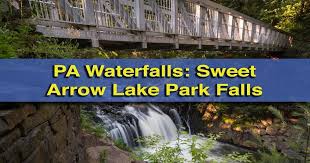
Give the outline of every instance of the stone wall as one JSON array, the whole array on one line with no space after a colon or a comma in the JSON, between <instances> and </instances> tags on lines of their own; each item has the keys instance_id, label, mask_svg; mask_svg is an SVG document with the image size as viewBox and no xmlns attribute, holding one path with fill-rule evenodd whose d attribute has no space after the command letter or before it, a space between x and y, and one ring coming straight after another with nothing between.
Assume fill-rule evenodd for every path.
<instances>
[{"instance_id":1,"label":"stone wall","mask_svg":"<svg viewBox=\"0 0 310 163\"><path fill-rule=\"evenodd\" d=\"M67 163L84 162L84 152L80 137L80 109L78 105L60 104L20 104L16 106L9 104L5 105L1 104L0 113L0 163L17 163L21 162L30 163L40 163L44 162Z\"/></svg>"}]
</instances>

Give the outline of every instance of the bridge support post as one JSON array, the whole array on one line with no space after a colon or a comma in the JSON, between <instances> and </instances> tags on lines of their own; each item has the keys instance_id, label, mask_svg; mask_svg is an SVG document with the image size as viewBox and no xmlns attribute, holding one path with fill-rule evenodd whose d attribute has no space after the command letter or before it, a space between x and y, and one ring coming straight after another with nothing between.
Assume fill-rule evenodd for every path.
<instances>
[{"instance_id":1,"label":"bridge support post","mask_svg":"<svg viewBox=\"0 0 310 163\"><path fill-rule=\"evenodd\" d=\"M147 42L142 42L142 49L147 49Z\"/></svg>"},{"instance_id":2,"label":"bridge support post","mask_svg":"<svg viewBox=\"0 0 310 163\"><path fill-rule=\"evenodd\" d=\"M232 43L230 43L229 48L229 50L232 50L233 48Z\"/></svg>"},{"instance_id":3,"label":"bridge support post","mask_svg":"<svg viewBox=\"0 0 310 163\"><path fill-rule=\"evenodd\" d=\"M94 38L93 39L92 37L91 42L92 47L96 48L100 46L99 41L98 39Z\"/></svg>"},{"instance_id":4,"label":"bridge support post","mask_svg":"<svg viewBox=\"0 0 310 163\"><path fill-rule=\"evenodd\" d=\"M175 39L174 47L175 49L179 49L179 40L178 35L174 35L174 41Z\"/></svg>"},{"instance_id":5,"label":"bridge support post","mask_svg":"<svg viewBox=\"0 0 310 163\"><path fill-rule=\"evenodd\" d=\"M142 48L145 49L147 48L147 41L146 36L144 32L141 33L142 43Z\"/></svg>"},{"instance_id":6,"label":"bridge support post","mask_svg":"<svg viewBox=\"0 0 310 163\"><path fill-rule=\"evenodd\" d=\"M179 43L175 43L174 47L177 51L179 48Z\"/></svg>"},{"instance_id":7,"label":"bridge support post","mask_svg":"<svg viewBox=\"0 0 310 163\"><path fill-rule=\"evenodd\" d=\"M201 50L202 48L202 38L199 38L198 43L198 49Z\"/></svg>"},{"instance_id":8,"label":"bridge support post","mask_svg":"<svg viewBox=\"0 0 310 163\"><path fill-rule=\"evenodd\" d=\"M217 42L215 46L215 49L218 50L219 50L219 43Z\"/></svg>"},{"instance_id":9,"label":"bridge support post","mask_svg":"<svg viewBox=\"0 0 310 163\"><path fill-rule=\"evenodd\" d=\"M141 31L142 45L142 47L143 49L147 48L147 40L145 34L145 23L144 6L144 0L135 0L135 6L137 25L137 29Z\"/></svg>"}]
</instances>

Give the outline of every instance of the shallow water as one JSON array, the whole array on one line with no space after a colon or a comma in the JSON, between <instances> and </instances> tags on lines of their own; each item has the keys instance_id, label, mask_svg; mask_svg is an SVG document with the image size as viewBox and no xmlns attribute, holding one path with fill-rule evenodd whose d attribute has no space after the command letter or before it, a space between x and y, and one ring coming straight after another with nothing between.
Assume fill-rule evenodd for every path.
<instances>
[{"instance_id":1,"label":"shallow water","mask_svg":"<svg viewBox=\"0 0 310 163\"><path fill-rule=\"evenodd\" d=\"M207 161L212 161L219 162L224 160L226 155L233 153L231 152L246 153L251 151L242 148L225 143L214 141L214 143L212 147L207 153L208 157ZM179 143L181 150L180 156L190 162L192 158L190 151L190 145L191 139L194 135L182 134L179 138L179 142L187 142L186 144L182 143ZM158 148L159 144L157 147L152 147L148 148L146 147L138 149L149 153L154 153ZM207 141L207 138L205 137L195 135L196 139L197 137L197 147L205 141ZM160 143L169 143L169 146L174 147L178 144L178 140L174 140L170 141L164 141Z\"/></svg>"}]
</instances>

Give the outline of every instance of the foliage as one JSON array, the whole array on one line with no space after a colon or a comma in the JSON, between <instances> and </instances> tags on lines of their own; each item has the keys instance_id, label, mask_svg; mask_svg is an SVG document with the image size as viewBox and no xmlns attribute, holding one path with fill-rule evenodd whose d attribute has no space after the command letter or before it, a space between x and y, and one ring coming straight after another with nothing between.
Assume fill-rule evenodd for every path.
<instances>
[{"instance_id":1,"label":"foliage","mask_svg":"<svg viewBox=\"0 0 310 163\"><path fill-rule=\"evenodd\" d=\"M252 17L259 19L279 29L289 33L294 37L294 45L299 48L306 48L310 46L310 34L309 36L310 28L310 1L304 0L264 0L264 3L260 0L214 0L215 2L223 4L223 5L234 9Z\"/></svg>"},{"instance_id":2,"label":"foliage","mask_svg":"<svg viewBox=\"0 0 310 163\"><path fill-rule=\"evenodd\" d=\"M102 150L100 153L100 157L99 155L100 159L100 163L107 163L107 151L106 150Z\"/></svg>"},{"instance_id":3,"label":"foliage","mask_svg":"<svg viewBox=\"0 0 310 163\"><path fill-rule=\"evenodd\" d=\"M296 128L300 129L305 136L305 142L301 141L304 139L298 139L298 144L305 144L305 145L302 150L303 150L305 154L304 156L305 162L309 161L310 147L309 148L310 144L310 103L305 103L301 104L298 104L300 110L294 112L293 115L299 118L298 125L297 123Z\"/></svg>"},{"instance_id":4,"label":"foliage","mask_svg":"<svg viewBox=\"0 0 310 163\"><path fill-rule=\"evenodd\" d=\"M29 25L25 24L19 24L13 28L14 24L8 25L0 26L0 58L73 58L75 53L78 51L78 45L74 44L69 41L60 41L54 38L47 38L42 35L35 33L34 28Z\"/></svg>"},{"instance_id":5,"label":"foliage","mask_svg":"<svg viewBox=\"0 0 310 163\"><path fill-rule=\"evenodd\" d=\"M198 136L193 136L190 138L183 138L177 137L177 145L172 145L166 142L164 142L160 136L152 136L140 138L138 141L144 145L149 148L154 149L154 152L143 152L139 151L138 155L144 160L151 162L158 163L168 163L173 162L182 163L187 162L202 163L207 161L209 157L208 154L215 144L217 139L220 138L220 134L211 134L203 141L198 143ZM247 153L245 154L235 153L231 153L233 154L227 156L227 159L223 160L223 163L230 161L236 161L248 163L251 159L251 155ZM186 146L188 149L192 158L189 160L183 157L180 145ZM219 160L210 160L213 162L217 162Z\"/></svg>"},{"instance_id":6,"label":"foliage","mask_svg":"<svg viewBox=\"0 0 310 163\"><path fill-rule=\"evenodd\" d=\"M161 163L180 162L184 162L185 160L180 155L181 150L179 146L169 146L169 144L167 143L161 143L163 137L156 135L152 136L149 136L140 138L136 141L144 145L146 147L153 148L155 152L147 152L145 151L141 153L138 153L143 160L146 160L150 162L157 163Z\"/></svg>"},{"instance_id":7,"label":"foliage","mask_svg":"<svg viewBox=\"0 0 310 163\"><path fill-rule=\"evenodd\" d=\"M268 106L268 109L275 117L279 119L284 123L285 123L284 116L282 112L278 109L273 106L269 105L271 106Z\"/></svg>"},{"instance_id":8,"label":"foliage","mask_svg":"<svg viewBox=\"0 0 310 163\"><path fill-rule=\"evenodd\" d=\"M85 131L96 136L100 138L106 138L108 134L107 133L103 126L99 125L101 124L96 123L93 121L93 117L95 116L93 112L89 111L81 110L80 117L81 124L81 128Z\"/></svg>"},{"instance_id":9,"label":"foliage","mask_svg":"<svg viewBox=\"0 0 310 163\"><path fill-rule=\"evenodd\" d=\"M130 152L132 151L130 147L127 146L127 143L126 145L122 139L116 139L118 140L114 140L114 145L118 147L120 149Z\"/></svg>"},{"instance_id":10,"label":"foliage","mask_svg":"<svg viewBox=\"0 0 310 163\"><path fill-rule=\"evenodd\" d=\"M266 152L259 151L259 160L257 160L257 163L289 163L289 159L276 150L276 149L274 146L270 151Z\"/></svg>"},{"instance_id":11,"label":"foliage","mask_svg":"<svg viewBox=\"0 0 310 163\"><path fill-rule=\"evenodd\" d=\"M214 147L215 141L221 136L219 135L210 134L207 139L206 141L205 141L201 144L197 144L197 137L195 136L192 137L190 144L190 152L192 156L192 161L195 162L204 162L206 161L208 157L208 152Z\"/></svg>"},{"instance_id":12,"label":"foliage","mask_svg":"<svg viewBox=\"0 0 310 163\"><path fill-rule=\"evenodd\" d=\"M234 162L245 163L250 163L253 161L250 161L254 158L253 157L251 153L240 154L239 152L234 152L232 153L227 155L224 160L223 162L226 163Z\"/></svg>"},{"instance_id":13,"label":"foliage","mask_svg":"<svg viewBox=\"0 0 310 163\"><path fill-rule=\"evenodd\" d=\"M71 40L62 40L54 38L46 37L40 34L35 32L35 28L27 23L20 20L16 23L11 22L0 26L0 58L112 58L118 55L113 51L109 52L104 50L100 48L86 48L78 49L79 45L75 41Z\"/></svg>"},{"instance_id":14,"label":"foliage","mask_svg":"<svg viewBox=\"0 0 310 163\"><path fill-rule=\"evenodd\" d=\"M156 148L156 150L154 153L150 154L146 154L143 156L145 160L147 160L151 162L158 163L169 163L173 162L178 163L183 162L186 160L180 156L181 149L177 146L175 147L167 146L169 145L165 143L160 146L161 147Z\"/></svg>"}]
</instances>

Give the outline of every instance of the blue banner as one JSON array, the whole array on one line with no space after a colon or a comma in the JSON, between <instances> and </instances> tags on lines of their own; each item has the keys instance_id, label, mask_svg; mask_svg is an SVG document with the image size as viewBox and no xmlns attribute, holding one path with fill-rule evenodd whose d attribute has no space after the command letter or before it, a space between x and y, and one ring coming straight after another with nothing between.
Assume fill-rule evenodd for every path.
<instances>
[{"instance_id":1,"label":"blue banner","mask_svg":"<svg viewBox=\"0 0 310 163\"><path fill-rule=\"evenodd\" d=\"M310 102L310 60L304 59L283 59L278 60L266 59L70 59L66 60L48 59L1 59L0 64L0 102Z\"/></svg>"}]
</instances>

